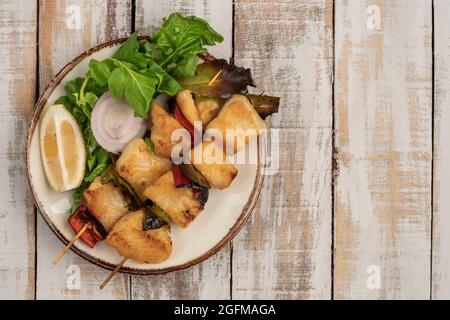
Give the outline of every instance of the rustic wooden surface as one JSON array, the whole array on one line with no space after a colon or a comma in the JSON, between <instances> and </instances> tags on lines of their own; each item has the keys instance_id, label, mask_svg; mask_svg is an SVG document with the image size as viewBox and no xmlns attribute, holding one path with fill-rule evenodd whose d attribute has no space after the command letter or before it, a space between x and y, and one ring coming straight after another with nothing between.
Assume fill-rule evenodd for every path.
<instances>
[{"instance_id":1,"label":"rustic wooden surface","mask_svg":"<svg viewBox=\"0 0 450 320\"><path fill-rule=\"evenodd\" d=\"M338 299L353 298L413 298L426 299L430 297L431 214L432 127L432 1L376 1L381 13L380 29L367 27L367 8L375 2L369 1L337 1L335 7L335 147L337 168L334 192L335 225L334 286L334 297ZM380 273L380 289L366 284L372 272Z\"/></svg>"},{"instance_id":2,"label":"rustic wooden surface","mask_svg":"<svg viewBox=\"0 0 450 320\"><path fill-rule=\"evenodd\" d=\"M434 168L433 177L433 206L432 275L432 284L431 291L433 299L450 299L450 233L447 228L450 226L450 199L447 194L450 189L450 139L450 131L448 127L450 120L450 31L448 16L450 16L450 1L445 1L439 0L434 2L434 58L434 139L433 144L434 148L433 157Z\"/></svg>"},{"instance_id":3,"label":"rustic wooden surface","mask_svg":"<svg viewBox=\"0 0 450 320\"><path fill-rule=\"evenodd\" d=\"M353 299L376 298L449 299L450 292L450 171L450 0L318 0L312 1L270 0L182 0L95 0L3 0L0 4L0 95L1 132L0 151L1 199L3 204L0 210L0 298L39 299L160 299L164 298L247 299ZM176 10L205 17L227 40L213 52L217 55L234 58L238 64L251 68L259 88L282 97L281 111L270 119L270 126L280 131L279 173L266 177L260 199L251 219L233 241L215 256L192 268L163 276L117 276L105 290L99 291L98 284L108 273L69 252L54 270L50 261L63 246L50 231L34 208L25 173L24 156L25 134L37 97L58 70L84 50L103 41L126 36L136 29L142 34L152 33L163 17ZM68 18L78 10L81 18L80 28L69 28Z\"/></svg>"}]
</instances>

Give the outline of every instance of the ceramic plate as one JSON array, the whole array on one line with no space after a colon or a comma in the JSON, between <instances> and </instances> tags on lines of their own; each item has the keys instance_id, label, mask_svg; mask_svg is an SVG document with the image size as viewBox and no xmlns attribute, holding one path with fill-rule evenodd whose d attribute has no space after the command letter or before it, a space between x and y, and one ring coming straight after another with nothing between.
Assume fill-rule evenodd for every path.
<instances>
[{"instance_id":1,"label":"ceramic plate","mask_svg":"<svg viewBox=\"0 0 450 320\"><path fill-rule=\"evenodd\" d=\"M188 228L182 229L172 224L173 253L167 260L159 264L139 264L131 260L127 261L121 271L134 274L152 274L165 273L189 267L211 256L235 236L251 213L261 189L262 183L262 175L260 171L259 158L251 164L238 164L238 174L230 187L224 190L211 190L210 195L204 210ZM56 99L64 94L64 85L69 81L77 77L83 77L87 71L90 59L101 60L112 56L125 38L100 45L87 51L72 61L58 73L43 93L38 101L29 129L27 145L27 163L29 179L35 201L44 220L54 233L66 245L74 235L67 222L68 214L72 192L58 193L52 190L46 179L41 160L38 138L38 131L40 118L45 108L53 104ZM71 249L80 256L104 268L113 269L121 258L112 247L108 246L105 241L98 242L93 250L79 240ZM258 148L255 141L245 150Z\"/></svg>"}]
</instances>

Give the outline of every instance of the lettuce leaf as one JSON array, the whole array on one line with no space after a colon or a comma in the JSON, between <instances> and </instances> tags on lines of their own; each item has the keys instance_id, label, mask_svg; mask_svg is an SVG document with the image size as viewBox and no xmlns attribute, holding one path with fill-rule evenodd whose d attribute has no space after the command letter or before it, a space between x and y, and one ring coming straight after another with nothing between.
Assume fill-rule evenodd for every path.
<instances>
[{"instance_id":1,"label":"lettuce leaf","mask_svg":"<svg viewBox=\"0 0 450 320\"><path fill-rule=\"evenodd\" d=\"M246 93L248 86L256 87L253 80L250 69L241 68L229 63L223 59L215 59L198 65L196 71L196 76L183 78L178 80L183 89L189 89L195 94L204 96L226 98L234 94Z\"/></svg>"}]
</instances>

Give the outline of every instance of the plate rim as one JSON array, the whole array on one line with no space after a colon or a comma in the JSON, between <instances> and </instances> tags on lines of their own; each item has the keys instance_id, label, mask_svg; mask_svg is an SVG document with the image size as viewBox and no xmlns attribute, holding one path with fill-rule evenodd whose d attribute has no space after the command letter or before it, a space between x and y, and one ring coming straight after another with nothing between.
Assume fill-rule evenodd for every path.
<instances>
[{"instance_id":1,"label":"plate rim","mask_svg":"<svg viewBox=\"0 0 450 320\"><path fill-rule=\"evenodd\" d=\"M97 45L83 52L64 66L51 80L39 97L35 105L32 117L28 124L26 149L25 152L28 184L32 192L33 200L38 209L39 213L49 228L64 245L68 244L69 240L63 235L50 218L43 205L39 200L32 181L32 176L30 168L30 151L32 138L44 107L54 89L59 85L62 80L74 67L94 53L109 47L125 42L128 38L117 38ZM141 269L123 266L119 271L121 273L137 275L147 275L164 274L188 268L200 263L214 255L236 236L250 216L255 206L261 192L264 176L261 172L261 164L259 152L259 143L257 143L258 156L255 180L251 194L237 220L225 236L210 249L201 255L180 265L157 269ZM104 261L72 245L71 250L84 259L98 266L108 270L113 270L117 265Z\"/></svg>"}]
</instances>

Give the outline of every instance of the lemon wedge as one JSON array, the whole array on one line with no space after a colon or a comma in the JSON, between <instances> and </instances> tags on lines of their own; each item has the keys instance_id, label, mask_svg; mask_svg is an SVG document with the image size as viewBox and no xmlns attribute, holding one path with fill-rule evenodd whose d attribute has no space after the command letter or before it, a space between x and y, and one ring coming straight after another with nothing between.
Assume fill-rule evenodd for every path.
<instances>
[{"instance_id":1,"label":"lemon wedge","mask_svg":"<svg viewBox=\"0 0 450 320\"><path fill-rule=\"evenodd\" d=\"M54 190L58 192L62 192L73 189L79 186L83 179L85 171L86 153L84 140L80 129L75 119L69 111L62 105L55 105L48 107L45 111L40 124L40 143L41 155L45 172L49 183Z\"/></svg>"}]
</instances>

